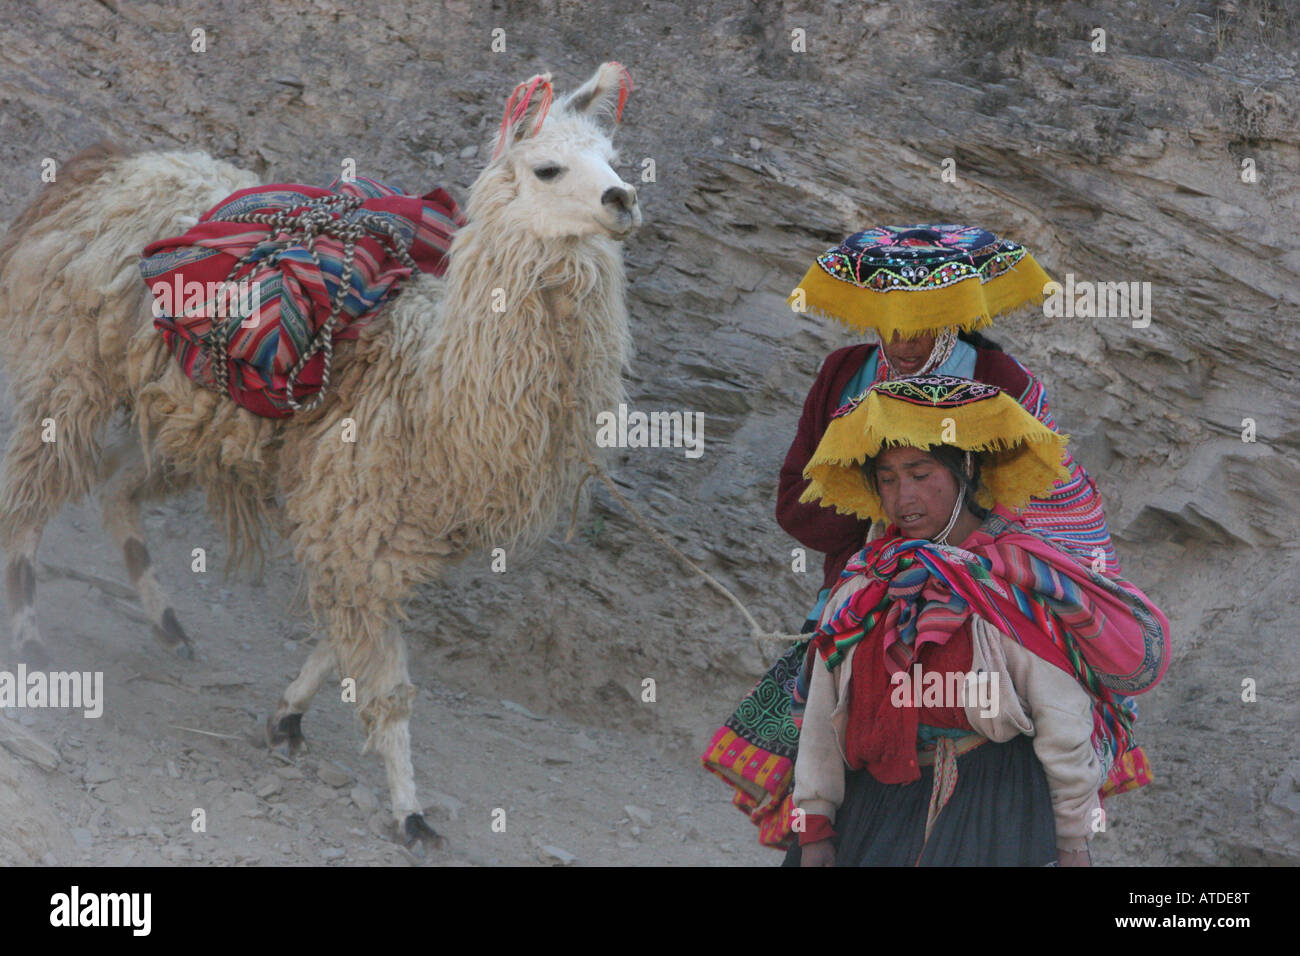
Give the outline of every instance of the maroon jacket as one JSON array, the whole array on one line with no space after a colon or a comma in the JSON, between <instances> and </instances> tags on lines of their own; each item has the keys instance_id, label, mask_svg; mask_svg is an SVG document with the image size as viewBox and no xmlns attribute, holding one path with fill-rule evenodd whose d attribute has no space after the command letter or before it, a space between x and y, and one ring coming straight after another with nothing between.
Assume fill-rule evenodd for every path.
<instances>
[{"instance_id":1,"label":"maroon jacket","mask_svg":"<svg viewBox=\"0 0 1300 956\"><path fill-rule=\"evenodd\" d=\"M852 378L870 358L874 344L862 344L837 350L827 357L806 399L795 437L780 472L776 515L779 526L806 547L825 554L822 589L832 587L851 557L864 546L870 521L840 514L832 507L823 507L818 503L800 503L799 499L809 484L803 473L839 404L840 396ZM1018 401L1032 383L1028 373L1006 353L997 350L976 348L975 380L1000 387Z\"/></svg>"}]
</instances>

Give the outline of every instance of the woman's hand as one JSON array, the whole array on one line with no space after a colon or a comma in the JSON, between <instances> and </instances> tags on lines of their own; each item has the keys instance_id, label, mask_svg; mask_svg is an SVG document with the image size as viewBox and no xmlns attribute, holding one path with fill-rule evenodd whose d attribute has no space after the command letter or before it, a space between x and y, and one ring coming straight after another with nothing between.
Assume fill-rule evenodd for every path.
<instances>
[{"instance_id":1,"label":"woman's hand","mask_svg":"<svg viewBox=\"0 0 1300 956\"><path fill-rule=\"evenodd\" d=\"M830 838L801 846L801 867L831 867L835 865L835 848Z\"/></svg>"},{"instance_id":2,"label":"woman's hand","mask_svg":"<svg viewBox=\"0 0 1300 956\"><path fill-rule=\"evenodd\" d=\"M1063 867L1090 867L1090 854L1088 848L1077 850L1068 850L1058 849L1058 866Z\"/></svg>"}]
</instances>

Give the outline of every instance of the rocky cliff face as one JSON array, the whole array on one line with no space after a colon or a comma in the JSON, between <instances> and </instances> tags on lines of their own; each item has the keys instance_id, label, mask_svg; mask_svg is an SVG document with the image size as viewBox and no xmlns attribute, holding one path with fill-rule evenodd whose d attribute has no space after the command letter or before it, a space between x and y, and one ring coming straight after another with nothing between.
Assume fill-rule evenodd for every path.
<instances>
[{"instance_id":1,"label":"rocky cliff face","mask_svg":"<svg viewBox=\"0 0 1300 956\"><path fill-rule=\"evenodd\" d=\"M690 459L679 449L626 449L608 461L615 478L684 551L735 590L767 627L795 630L815 594L817 574L791 572L791 541L772 520L776 478L806 391L826 353L856 337L783 304L813 256L845 234L872 223L974 222L1026 244L1055 279L1151 284L1149 326L1121 318L1005 316L988 333L1046 381L1058 419L1101 488L1126 572L1167 610L1175 626L1175 658L1166 681L1142 702L1141 732L1160 782L1113 805L1117 831L1104 837L1110 861L1140 863L1299 862L1298 651L1290 611L1299 566L1300 392L1296 387L1300 193L1296 15L1285 2L971 2L673 2L430 4L404 2L138 5L102 0L99 5L48 3L7 13L0 50L0 154L8 171L0 212L7 221L38 191L41 158L63 158L104 135L137 146L202 148L275 179L327 183L352 156L360 172L422 191L439 181L465 197L514 83L548 68L564 90L609 57L626 63L636 83L619 137L626 179L639 183L648 225L626 248L637 355L628 386L633 409L704 412L705 454ZM571 544L561 534L506 576L475 560L420 597L412 616L444 682L507 688L531 705L660 735L687 764L762 667L738 614L638 531L601 488ZM659 704L640 703L642 678L658 680ZM193 30L205 29L207 52L191 52Z\"/></svg>"}]
</instances>

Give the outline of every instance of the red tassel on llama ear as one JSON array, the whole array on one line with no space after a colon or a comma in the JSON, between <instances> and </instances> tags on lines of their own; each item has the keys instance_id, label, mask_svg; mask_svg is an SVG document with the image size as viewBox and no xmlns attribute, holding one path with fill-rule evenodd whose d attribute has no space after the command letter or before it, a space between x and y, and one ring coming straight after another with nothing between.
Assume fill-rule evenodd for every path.
<instances>
[{"instance_id":1,"label":"red tassel on llama ear","mask_svg":"<svg viewBox=\"0 0 1300 956\"><path fill-rule=\"evenodd\" d=\"M616 61L610 62L619 69L621 73L619 84L619 96L616 110L615 123L621 122L621 118L624 106L630 93L634 89L629 71L620 63Z\"/></svg>"},{"instance_id":2,"label":"red tassel on llama ear","mask_svg":"<svg viewBox=\"0 0 1300 956\"><path fill-rule=\"evenodd\" d=\"M550 107L553 97L553 88L550 82L539 75L528 81L524 81L517 85L507 102L504 116L500 127L497 145L491 158L495 160L504 149L509 128L525 115L534 94L541 89L541 98L537 118L529 135L535 134L540 128Z\"/></svg>"}]
</instances>

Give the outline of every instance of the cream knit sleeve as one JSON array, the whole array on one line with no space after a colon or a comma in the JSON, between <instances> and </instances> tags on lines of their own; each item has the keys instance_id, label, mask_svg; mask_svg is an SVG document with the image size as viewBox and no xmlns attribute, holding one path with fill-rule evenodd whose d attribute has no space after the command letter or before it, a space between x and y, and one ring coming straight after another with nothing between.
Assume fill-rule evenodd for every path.
<instances>
[{"instance_id":1,"label":"cream knit sleeve","mask_svg":"<svg viewBox=\"0 0 1300 956\"><path fill-rule=\"evenodd\" d=\"M845 766L840 740L847 717L847 701L840 700L840 687L846 686L856 647L849 650L844 661L833 671L829 671L815 650L810 651L814 657L796 757L793 804L807 813L824 815L833 822L844 796ZM860 575L844 582L829 601L820 618L820 624L830 620L856 592L866 586L867 579Z\"/></svg>"},{"instance_id":2,"label":"cream knit sleeve","mask_svg":"<svg viewBox=\"0 0 1300 956\"><path fill-rule=\"evenodd\" d=\"M793 804L807 813L824 815L834 823L838 809L843 801L845 781L845 766L831 717L838 705L837 673L829 672L819 658L813 661L809 692L799 737L798 751L796 756Z\"/></svg>"}]
</instances>

